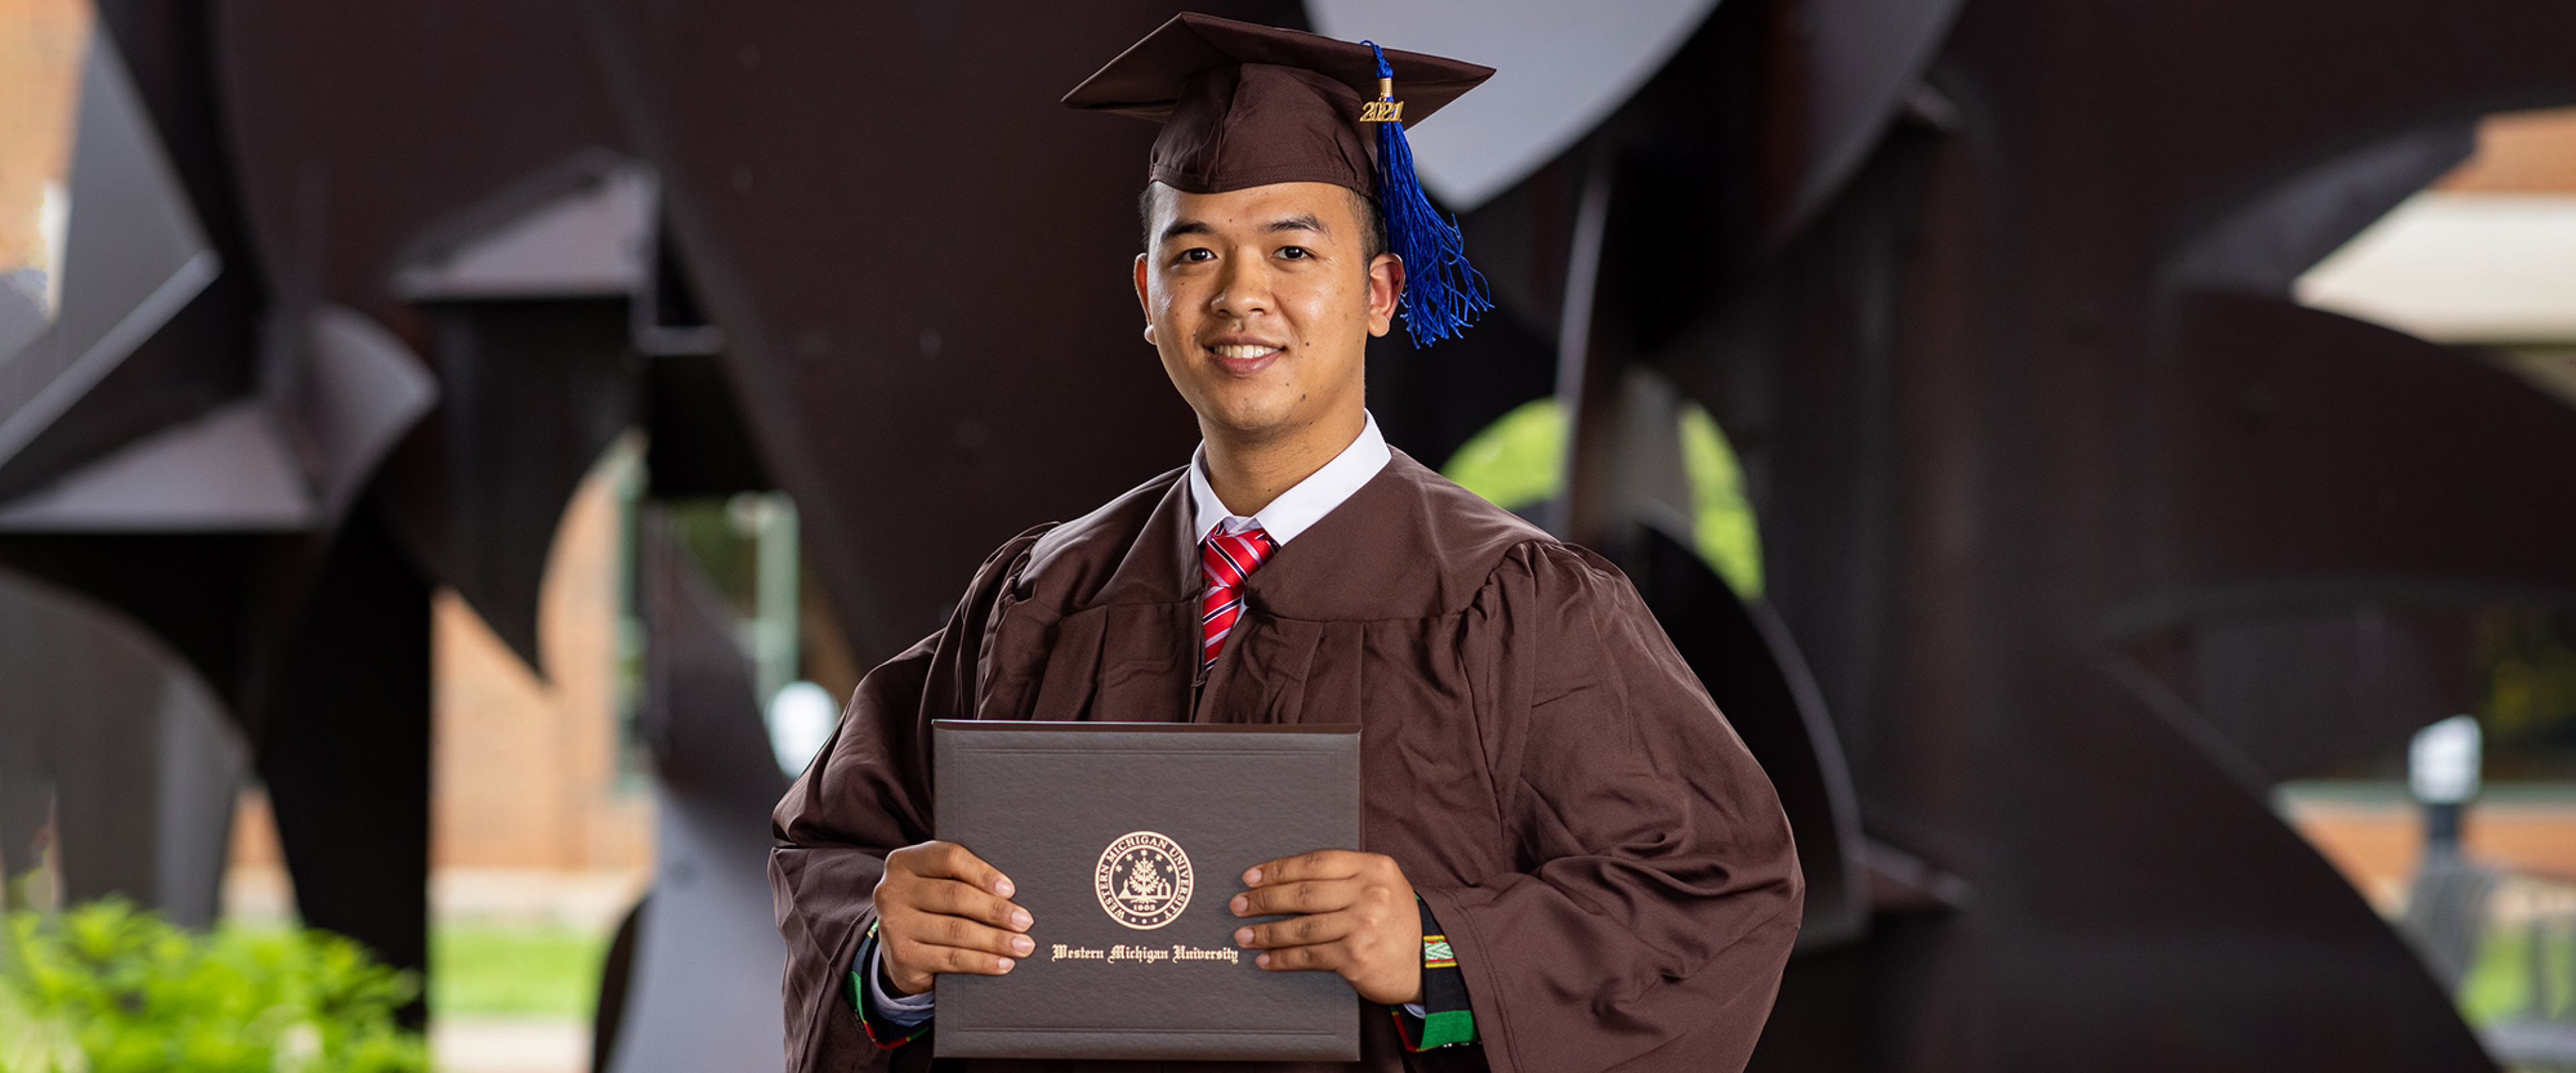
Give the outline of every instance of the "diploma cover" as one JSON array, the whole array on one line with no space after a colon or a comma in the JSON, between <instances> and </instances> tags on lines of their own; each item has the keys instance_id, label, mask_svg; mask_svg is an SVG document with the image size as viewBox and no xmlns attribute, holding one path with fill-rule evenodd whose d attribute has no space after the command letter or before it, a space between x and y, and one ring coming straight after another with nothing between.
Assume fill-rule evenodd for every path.
<instances>
[{"instance_id":1,"label":"diploma cover","mask_svg":"<svg viewBox=\"0 0 2576 1073\"><path fill-rule=\"evenodd\" d=\"M937 1056L1073 1059L1354 1061L1359 1057L1357 997L1346 981L1327 972L1266 973L1231 938L1242 923L1227 907L1248 868L1264 861L1320 849L1359 849L1360 729L1357 725L1255 725L937 720L934 729L935 837L961 844L1012 879L1016 902L1031 912L1036 950L1003 977L944 974L938 979L935 1045Z\"/></svg>"}]
</instances>

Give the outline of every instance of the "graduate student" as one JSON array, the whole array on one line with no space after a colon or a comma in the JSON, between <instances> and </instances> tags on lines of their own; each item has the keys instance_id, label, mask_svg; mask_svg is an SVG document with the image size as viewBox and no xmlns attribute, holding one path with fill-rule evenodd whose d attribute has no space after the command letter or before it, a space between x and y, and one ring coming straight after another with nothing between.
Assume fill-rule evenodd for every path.
<instances>
[{"instance_id":1,"label":"graduate student","mask_svg":"<svg viewBox=\"0 0 2576 1073\"><path fill-rule=\"evenodd\" d=\"M1803 883L1775 791L1622 574L1591 552L1559 541L1388 446L1364 406L1363 343L1402 322L1420 344L1459 332L1486 304L1453 230L1417 187L1401 133L1493 73L1470 63L1185 14L1132 47L1064 98L1068 105L1161 121L1144 196L1145 244L1132 269L1148 340L1204 435L1194 457L1076 520L1033 528L991 553L944 628L865 676L827 749L775 810L771 880L788 957L783 994L791 1071L928 1069L942 975L1006 973L1036 950L1011 880L961 846L930 840L930 721L968 719L1361 724L1364 851L1317 851L1220 878L1237 916L1291 915L1235 933L1266 971L1337 973L1366 1003L1360 1062L1304 1069L1739 1070L1759 1035L1799 925ZM957 1070L1057 1068L1046 1062L973 1061ZM1081 1069L1160 1068L1158 1063L1081 1063Z\"/></svg>"}]
</instances>

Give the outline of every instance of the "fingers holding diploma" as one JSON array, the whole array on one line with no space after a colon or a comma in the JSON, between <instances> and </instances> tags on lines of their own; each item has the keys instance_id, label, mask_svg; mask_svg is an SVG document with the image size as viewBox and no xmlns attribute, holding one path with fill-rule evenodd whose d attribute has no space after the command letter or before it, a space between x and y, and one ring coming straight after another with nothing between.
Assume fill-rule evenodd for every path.
<instances>
[{"instance_id":1,"label":"fingers holding diploma","mask_svg":"<svg viewBox=\"0 0 2576 1073\"><path fill-rule=\"evenodd\" d=\"M879 920L878 935L887 985L900 995L932 990L937 973L1001 975L1034 950L1034 942L1026 933L1034 921L1026 910L1009 900L1016 888L1002 873L956 843L932 841L891 851L873 897Z\"/></svg>"},{"instance_id":2,"label":"fingers holding diploma","mask_svg":"<svg viewBox=\"0 0 2576 1073\"><path fill-rule=\"evenodd\" d=\"M1412 887L1392 857L1355 851L1327 850L1264 862L1244 872L1245 891L1228 904L1237 917L1288 915L1288 919L1246 925L1234 932L1237 945L1258 951L1255 964L1269 971L1329 971L1341 975L1367 1000L1389 1005L1419 1000L1421 988L1421 928Z\"/></svg>"}]
</instances>

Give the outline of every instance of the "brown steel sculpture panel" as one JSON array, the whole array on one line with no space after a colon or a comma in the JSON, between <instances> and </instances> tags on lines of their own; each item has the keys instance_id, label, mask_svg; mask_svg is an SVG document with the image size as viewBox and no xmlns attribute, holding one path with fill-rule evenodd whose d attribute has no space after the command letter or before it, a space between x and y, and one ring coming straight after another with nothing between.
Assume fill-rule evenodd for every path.
<instances>
[{"instance_id":1,"label":"brown steel sculpture panel","mask_svg":"<svg viewBox=\"0 0 2576 1073\"><path fill-rule=\"evenodd\" d=\"M863 665L889 656L937 627L975 564L1010 535L1042 521L1068 519L1188 457L1195 428L1146 344L1126 265L1143 244L1134 209L1153 128L1127 119L1069 114L1055 101L1098 63L1178 10L1174 3L858 5L591 2L618 103L663 178L676 238L729 345L725 357L773 476L798 499L813 553ZM1295 25L1294 3L1230 2L1198 7L1213 14Z\"/></svg>"}]
</instances>

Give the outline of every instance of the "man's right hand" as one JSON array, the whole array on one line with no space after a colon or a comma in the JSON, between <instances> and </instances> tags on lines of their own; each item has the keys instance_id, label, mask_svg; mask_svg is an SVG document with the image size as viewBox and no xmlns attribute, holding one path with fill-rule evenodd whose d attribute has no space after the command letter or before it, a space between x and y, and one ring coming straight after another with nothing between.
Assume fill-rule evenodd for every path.
<instances>
[{"instance_id":1,"label":"man's right hand","mask_svg":"<svg viewBox=\"0 0 2576 1073\"><path fill-rule=\"evenodd\" d=\"M1015 888L1005 876L955 843L932 841L891 851L872 897L879 921L878 938L884 972L897 997L932 990L936 973L1004 974L1036 948L1026 933L1033 920L1025 910L1008 900Z\"/></svg>"}]
</instances>

